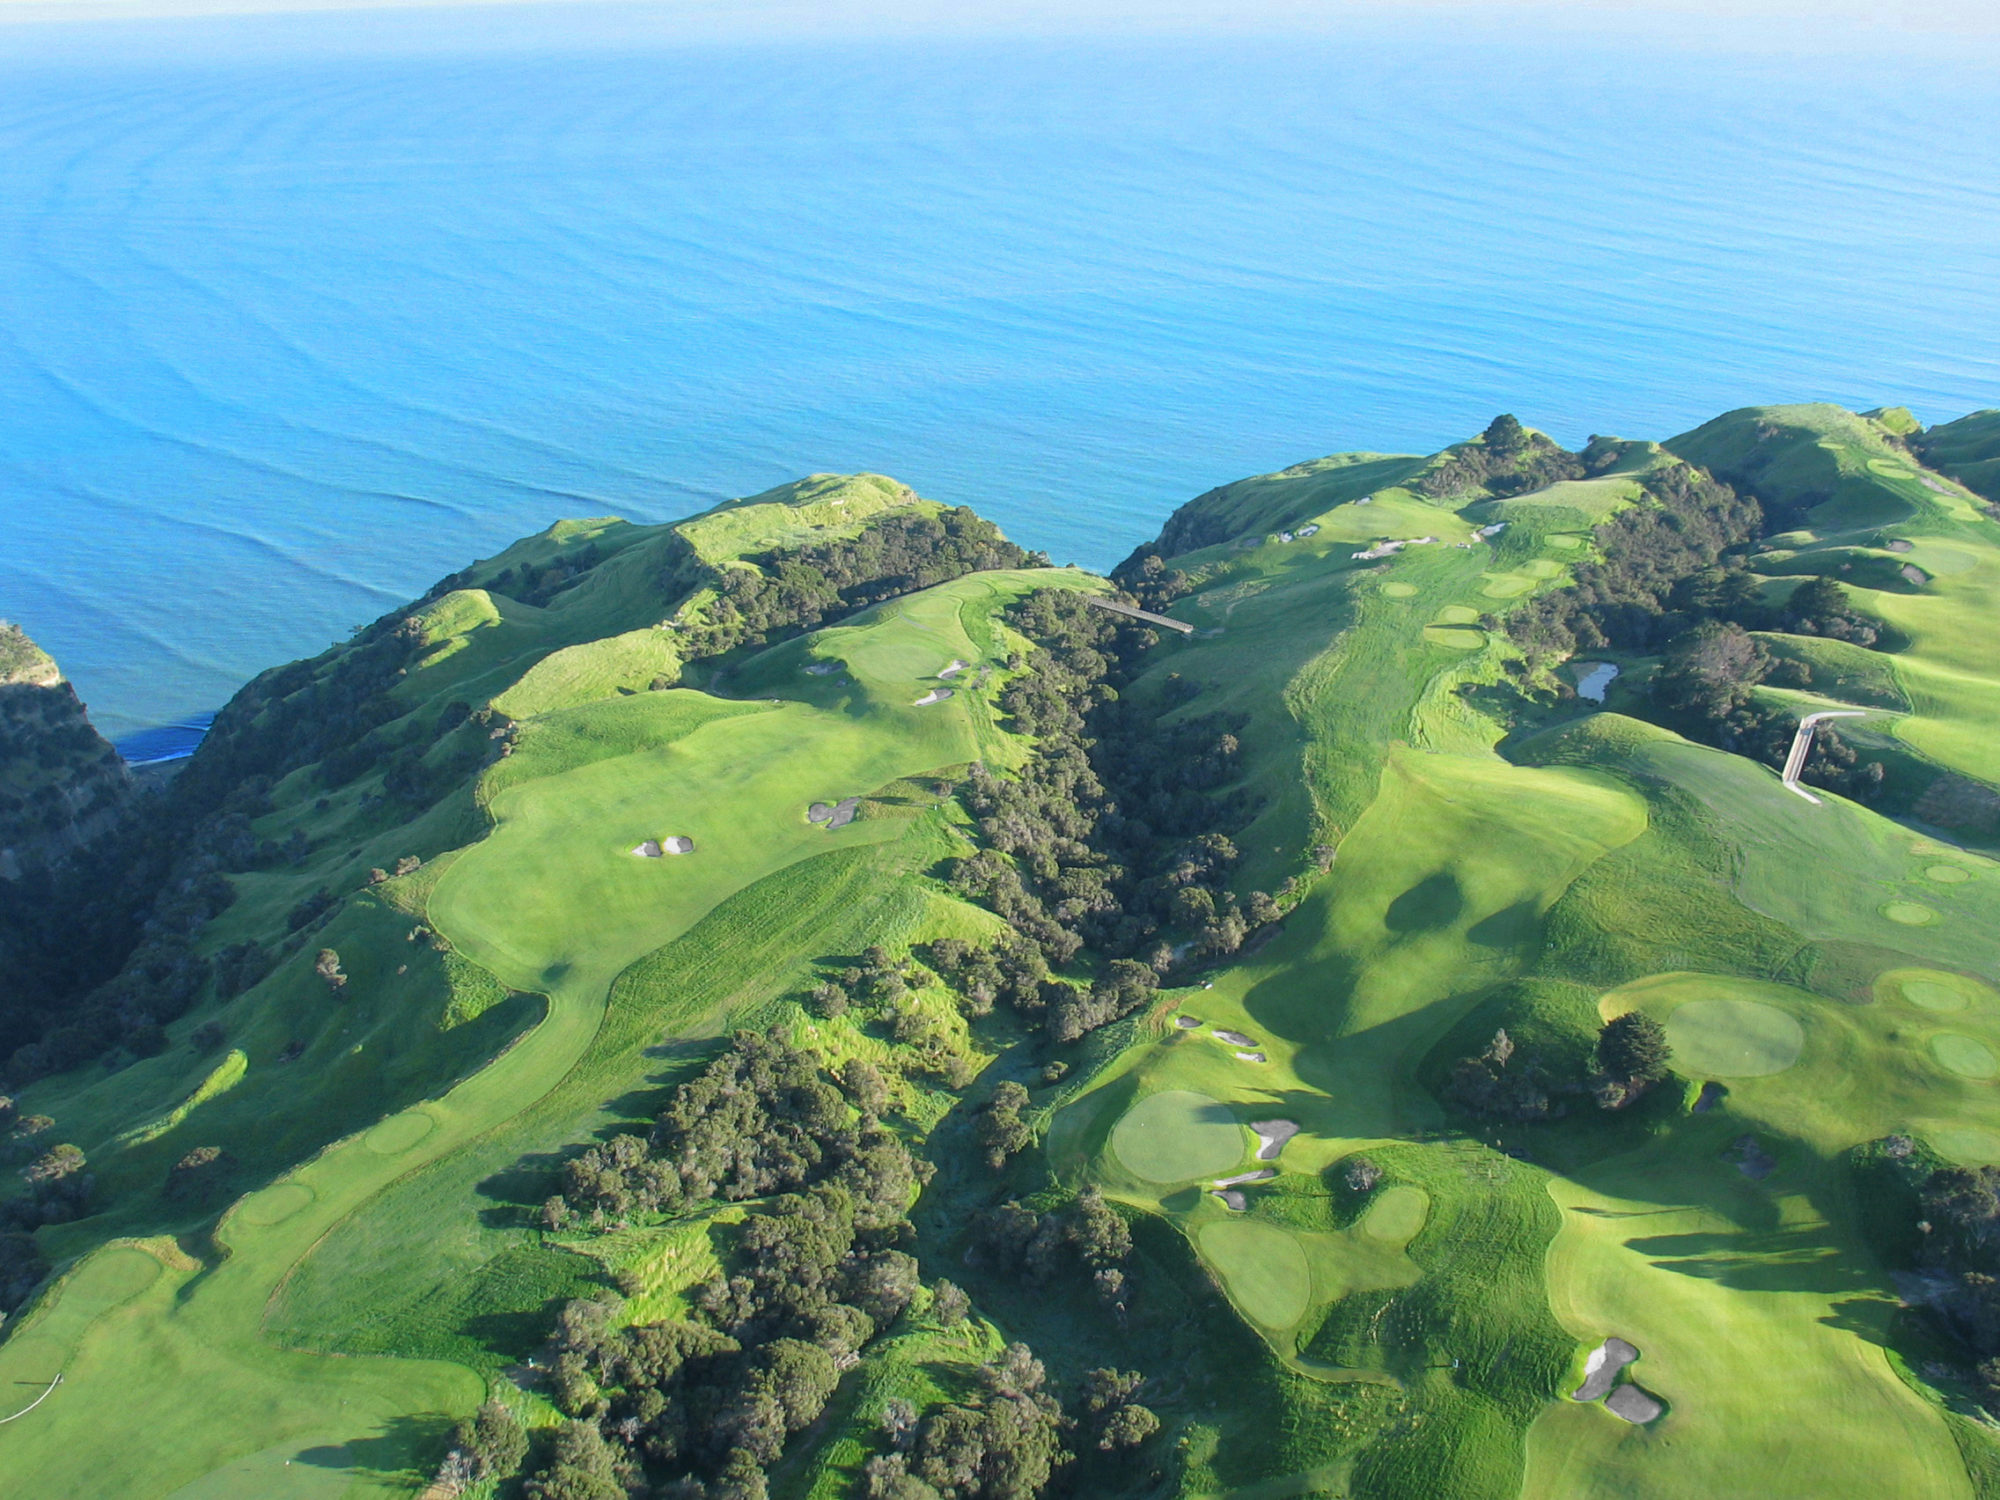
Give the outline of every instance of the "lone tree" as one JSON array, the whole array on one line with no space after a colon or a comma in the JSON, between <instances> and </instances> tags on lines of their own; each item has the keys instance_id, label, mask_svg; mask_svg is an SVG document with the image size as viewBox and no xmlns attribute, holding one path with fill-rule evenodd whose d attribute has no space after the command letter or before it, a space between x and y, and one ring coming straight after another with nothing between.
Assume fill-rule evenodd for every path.
<instances>
[{"instance_id":1,"label":"lone tree","mask_svg":"<svg viewBox=\"0 0 2000 1500\"><path fill-rule=\"evenodd\" d=\"M325 948L318 952L314 967L317 974L326 984L330 992L337 998L344 990L349 979L342 969L340 957L335 949Z\"/></svg>"},{"instance_id":2,"label":"lone tree","mask_svg":"<svg viewBox=\"0 0 2000 1500\"><path fill-rule=\"evenodd\" d=\"M978 1122L975 1133L990 1168L998 1172L1009 1159L1032 1141L1032 1130L1021 1117L1021 1112L1029 1103L1028 1091L1020 1084L1010 1080L1000 1084Z\"/></svg>"},{"instance_id":3,"label":"lone tree","mask_svg":"<svg viewBox=\"0 0 2000 1500\"><path fill-rule=\"evenodd\" d=\"M1618 1017L1606 1024L1598 1039L1597 1054L1600 1065L1611 1078L1627 1084L1650 1084L1665 1076L1673 1054L1663 1027L1650 1017L1635 1011Z\"/></svg>"}]
</instances>

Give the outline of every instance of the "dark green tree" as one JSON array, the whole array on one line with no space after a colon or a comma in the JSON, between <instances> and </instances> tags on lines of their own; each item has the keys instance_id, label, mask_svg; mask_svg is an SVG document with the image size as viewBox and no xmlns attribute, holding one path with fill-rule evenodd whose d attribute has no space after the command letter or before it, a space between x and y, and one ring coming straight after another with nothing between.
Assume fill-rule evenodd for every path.
<instances>
[{"instance_id":1,"label":"dark green tree","mask_svg":"<svg viewBox=\"0 0 2000 1500\"><path fill-rule=\"evenodd\" d=\"M1597 1045L1598 1060L1606 1073L1620 1082L1644 1084L1654 1082L1665 1076L1672 1057L1672 1050L1663 1027L1649 1016L1634 1011L1613 1019L1601 1031Z\"/></svg>"}]
</instances>

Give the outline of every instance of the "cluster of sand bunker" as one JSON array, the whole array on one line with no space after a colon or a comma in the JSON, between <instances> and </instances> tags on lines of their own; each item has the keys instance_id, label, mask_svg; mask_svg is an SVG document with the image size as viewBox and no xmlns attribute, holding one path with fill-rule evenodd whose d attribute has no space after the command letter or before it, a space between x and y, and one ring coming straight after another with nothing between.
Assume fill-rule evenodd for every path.
<instances>
[{"instance_id":1,"label":"cluster of sand bunker","mask_svg":"<svg viewBox=\"0 0 2000 1500\"><path fill-rule=\"evenodd\" d=\"M630 851L635 856L652 859L670 855L677 856L694 852L695 845L690 837L676 835L659 840L647 839Z\"/></svg>"},{"instance_id":2,"label":"cluster of sand bunker","mask_svg":"<svg viewBox=\"0 0 2000 1500\"><path fill-rule=\"evenodd\" d=\"M1572 1395L1573 1400L1583 1403L1602 1401L1606 1409L1623 1420L1636 1425L1648 1424L1665 1412L1664 1403L1633 1383L1618 1384L1618 1375L1639 1357L1639 1350L1630 1342L1614 1336L1608 1338L1587 1356L1584 1381Z\"/></svg>"}]
</instances>

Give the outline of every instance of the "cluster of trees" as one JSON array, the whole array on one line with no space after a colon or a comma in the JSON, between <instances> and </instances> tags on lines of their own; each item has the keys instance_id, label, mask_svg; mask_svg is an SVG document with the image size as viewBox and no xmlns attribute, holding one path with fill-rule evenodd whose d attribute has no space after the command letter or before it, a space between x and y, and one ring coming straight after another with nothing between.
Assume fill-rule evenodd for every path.
<instances>
[{"instance_id":1,"label":"cluster of trees","mask_svg":"<svg viewBox=\"0 0 2000 1500\"><path fill-rule=\"evenodd\" d=\"M1757 639L1735 623L1705 621L1680 634L1669 647L1651 685L1652 707L1661 721L1693 737L1780 767L1787 759L1798 724L1797 717L1784 709L1759 709L1752 701L1753 688L1766 680L1803 687L1809 679L1802 663L1776 661ZM1862 761L1856 750L1829 724L1817 728L1812 751L1800 774L1803 781L1867 801L1878 795L1886 770L1879 760Z\"/></svg>"},{"instance_id":2,"label":"cluster of trees","mask_svg":"<svg viewBox=\"0 0 2000 1500\"><path fill-rule=\"evenodd\" d=\"M716 594L698 621L682 625L682 650L690 660L715 655L795 629L808 630L884 600L942 583L973 571L1048 565L1046 555L1026 553L968 508L956 507L936 515L892 514L875 518L860 534L750 558L754 567L726 566L716 569L710 583Z\"/></svg>"},{"instance_id":3,"label":"cluster of trees","mask_svg":"<svg viewBox=\"0 0 2000 1500\"><path fill-rule=\"evenodd\" d=\"M1168 724L1118 696L1135 656L1157 638L1137 622L1088 607L1070 591L1040 590L1013 606L1009 621L1038 647L1000 697L1014 728L1037 742L1019 775L1003 779L976 765L960 795L977 821L981 849L954 864L949 877L954 888L1005 918L1015 938L988 950L932 954L942 973L975 995L1004 998L1041 1018L1053 1038L1068 1042L1143 1005L1163 974L1185 959L1235 952L1252 929L1278 916L1276 904L1262 892L1238 901L1226 883L1239 855L1224 829L1246 822L1253 809L1244 794L1223 790L1240 775L1237 724L1212 715ZM1049 976L1088 950L1100 972L1087 987Z\"/></svg>"},{"instance_id":4,"label":"cluster of trees","mask_svg":"<svg viewBox=\"0 0 2000 1500\"><path fill-rule=\"evenodd\" d=\"M814 1054L794 1047L779 1034L738 1031L727 1049L694 1078L674 1089L647 1138L626 1133L586 1150L566 1164L560 1192L544 1203L543 1220L552 1229L583 1223L598 1229L640 1213L675 1212L713 1197L739 1201L834 1181L870 1202L910 1195L917 1167L907 1151L876 1122L887 1092L877 1069L853 1059L835 1082Z\"/></svg>"},{"instance_id":5,"label":"cluster of trees","mask_svg":"<svg viewBox=\"0 0 2000 1500\"><path fill-rule=\"evenodd\" d=\"M664 1483L649 1492L693 1500L752 1500L765 1494L764 1473L790 1437L813 1421L863 1346L902 1314L921 1286L906 1211L931 1169L877 1121L887 1090L876 1068L851 1060L837 1077L780 1035L744 1031L700 1073L673 1090L647 1138L627 1133L583 1152L565 1167L561 1191L545 1203L542 1220L550 1228L608 1227L639 1213L691 1211L715 1200L766 1200L740 1231L728 1271L694 1290L692 1319L621 1328L608 1301L573 1301L563 1311L555 1341L554 1398L574 1420L526 1491L539 1500L605 1500Z\"/></svg>"},{"instance_id":6,"label":"cluster of trees","mask_svg":"<svg viewBox=\"0 0 2000 1500\"><path fill-rule=\"evenodd\" d=\"M1602 1110L1627 1107L1668 1075L1673 1052L1661 1024L1640 1012L1631 1012L1611 1020L1601 1029L1595 1045L1595 1072L1571 1066L1539 1049L1521 1050L1503 1027L1481 1051L1454 1064L1441 1090L1446 1104L1478 1118L1523 1123L1559 1118L1567 1112L1567 1100L1588 1094Z\"/></svg>"},{"instance_id":7,"label":"cluster of trees","mask_svg":"<svg viewBox=\"0 0 2000 1500\"><path fill-rule=\"evenodd\" d=\"M987 1211L974 1223L970 1251L972 1262L991 1272L1040 1286L1067 1272L1087 1275L1101 1301L1122 1319L1129 1306L1130 1287L1124 1267L1133 1247L1129 1227L1095 1187L1087 1187L1066 1202L1042 1212L1012 1200Z\"/></svg>"},{"instance_id":8,"label":"cluster of trees","mask_svg":"<svg viewBox=\"0 0 2000 1500\"><path fill-rule=\"evenodd\" d=\"M1044 1493L1072 1456L1063 1449L1066 1433L1078 1429L1097 1452L1111 1456L1141 1445L1159 1429L1157 1416L1137 1400L1145 1384L1140 1374L1103 1367L1089 1371L1069 1413L1049 1390L1046 1369L1025 1344L1014 1343L981 1369L978 1392L968 1400L941 1404L919 1417L905 1402L890 1401L881 1420L890 1451L871 1458L864 1467L865 1500L1030 1500Z\"/></svg>"},{"instance_id":9,"label":"cluster of trees","mask_svg":"<svg viewBox=\"0 0 2000 1500\"><path fill-rule=\"evenodd\" d=\"M928 1074L953 1089L964 1087L973 1077L973 1066L957 1031L936 1011L922 1003L921 993L933 987L933 975L916 962L894 959L877 944L867 949L857 962L843 965L813 987L806 998L814 1012L831 1020L858 1008L885 1028L888 1038L896 1043L903 1073ZM990 1013L990 1002L983 1011L961 1001L960 1008L971 1014Z\"/></svg>"},{"instance_id":10,"label":"cluster of trees","mask_svg":"<svg viewBox=\"0 0 2000 1500\"><path fill-rule=\"evenodd\" d=\"M1947 1165L1910 1136L1891 1136L1860 1149L1858 1162L1865 1205L1896 1204L1896 1220L1877 1227L1888 1231L1881 1246L1890 1260L1922 1270L1930 1292L1923 1304L1966 1350L1974 1363L1975 1384L1987 1409L2000 1417L2000 1168Z\"/></svg>"},{"instance_id":11,"label":"cluster of trees","mask_svg":"<svg viewBox=\"0 0 2000 1500\"><path fill-rule=\"evenodd\" d=\"M1758 502L1690 466L1676 464L1640 478L1648 502L1627 507L1594 531L1600 557L1576 564L1571 585L1537 596L1507 617L1508 631L1527 656L1537 664L1567 658L1579 650L1624 649L1652 652L1686 630L1707 620L1732 619L1755 603L1756 585L1742 567L1743 556L1762 533L1764 514Z\"/></svg>"},{"instance_id":12,"label":"cluster of trees","mask_svg":"<svg viewBox=\"0 0 2000 1500\"><path fill-rule=\"evenodd\" d=\"M1455 499L1482 488L1499 495L1523 494L1563 480L1582 478L1588 471L1583 458L1564 449L1542 434L1529 431L1511 414L1500 414L1488 425L1478 443L1462 445L1411 485L1416 492L1436 500Z\"/></svg>"}]
</instances>

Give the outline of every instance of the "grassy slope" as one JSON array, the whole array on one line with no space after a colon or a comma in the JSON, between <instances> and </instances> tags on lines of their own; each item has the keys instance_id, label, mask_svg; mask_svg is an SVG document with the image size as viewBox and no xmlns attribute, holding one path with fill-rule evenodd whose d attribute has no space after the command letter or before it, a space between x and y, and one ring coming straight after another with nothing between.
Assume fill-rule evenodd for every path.
<instances>
[{"instance_id":1,"label":"grassy slope","mask_svg":"<svg viewBox=\"0 0 2000 1500\"><path fill-rule=\"evenodd\" d=\"M1236 535L1320 522L1307 542L1214 546L1173 560L1197 585L1173 610L1201 633L1164 642L1130 692L1145 699L1176 674L1202 688L1183 713L1242 712L1247 785L1264 806L1244 838L1246 889L1311 867L1314 843L1338 855L1269 943L1095 1042L1108 1064L1052 1118L1047 1162L1061 1180L1095 1179L1139 1214L1131 1361L1180 1373L1158 1397L1181 1441L1183 1494L1411 1496L1821 1494L1966 1494L1986 1440L1898 1372L1886 1279L1865 1248L1840 1153L1860 1139L1910 1128L1962 1161L2000 1160L2000 1096L1974 1074L2000 1062L2000 996L1947 971L2000 976L2000 872L1837 798L1810 809L1760 767L1609 713L1510 736L1485 708L1510 646L1476 622L1557 581L1659 451L1635 448L1613 476L1451 511L1394 488L1416 460L1318 460L1196 501ZM412 700L530 673L540 714L482 788L496 834L381 895L427 905L465 967L427 982L491 996L495 981L549 994L549 1017L493 1066L357 1136L236 1208L219 1233L235 1254L205 1271L166 1242L98 1252L0 1354L0 1380L55 1362L146 1373L137 1416L175 1441L114 1475L142 1495L161 1468L208 1476L189 1495L396 1491L425 1413L462 1408L554 1297L596 1273L516 1226L546 1178L522 1165L637 1114L719 1028L775 1009L813 956L960 927L919 873L951 845L918 777L978 757L1004 766L1022 752L994 723L982 671L1011 648L991 611L1013 589L1086 577L1044 573L965 579L731 666L728 699L634 690L651 637L563 658L507 642L507 609L454 598ZM1770 571L1919 560L1932 582L1855 591L1911 642L1897 657L1778 637L1814 663L1817 685L1892 710L1911 749L1977 776L1978 615L1991 528L1949 484L1917 472L1873 423L1818 407L1735 415L1675 443L1726 467L1760 444L1783 449L1759 483L1825 495ZM1769 1076L1731 1078L1721 1107L1692 1116L1668 1090L1634 1113L1505 1131L1540 1167L1448 1130L1432 1092L1441 1068L1497 1026L1583 1049L1600 1014L1735 996L1775 1006L1802 1028L1799 1060ZM1304 1127L1237 1216L1201 1187L1138 1177L1111 1138L1134 1101L1172 1089L1206 1096L1237 1122L1288 1117ZM821 1449L801 1448L777 1474L779 1494L845 1494L883 1400L960 1389L989 1329L949 1338L917 1321L841 1391ZM521 544L536 563L594 535L623 572L541 613L543 639L572 645L643 626L648 539L595 525ZM216 1071L215 1056L130 1068L131 1098L79 1079L67 1107L108 1134L171 1117ZM1633 1377L1668 1400L1669 1415L1644 1431L1558 1397L1608 1332L1641 1345ZM1085 1295L986 1288L981 1305L1072 1377L1077 1328L1117 1337ZM639 1237L601 1248L662 1309L709 1252L704 1242ZM952 1157L964 1127L946 1119L924 1233L947 1238L992 1187ZM109 1384L32 1433L31 1472L61 1473L63 1445L104 1416ZM839 834L803 822L806 801L898 786ZM1343 1197L1338 1166L1363 1150L1388 1173L1368 1212ZM282 911L306 876L264 878L229 920ZM218 1393L288 1440L256 1453L206 1398ZM694 857L641 863L623 851L668 832L694 835ZM248 1074L185 1112L217 1120L260 1079L254 1041ZM1384 535L1442 538L1372 566L1349 554ZM1754 1182L1723 1155L1748 1132L1777 1168ZM945 703L913 706L948 660L972 662ZM317 1360L255 1337L266 1326L291 1345L400 1359ZM718 532L749 548L770 526L738 514ZM1243 1061L1214 1028L1246 1031L1268 1061ZM341 869L412 835L380 829ZM317 818L357 830L361 812L340 799ZM1455 545L1491 519L1510 523L1494 541ZM835 1051L879 1045L833 1026ZM1926 973L1966 1002L1944 1012Z\"/></svg>"},{"instance_id":2,"label":"grassy slope","mask_svg":"<svg viewBox=\"0 0 2000 1500\"><path fill-rule=\"evenodd\" d=\"M1004 644L987 617L1003 599L1041 581L1097 585L1069 573L968 578L927 600L883 606L850 631L921 636L923 649L880 649L838 688L799 676L793 704L722 702L679 691L611 699L530 722L517 755L494 768L496 837L346 904L324 932L248 996L189 1017L175 1031L218 1017L249 1055L246 1075L193 1105L218 1059L179 1051L112 1075L48 1080L23 1101L55 1115L120 1192L116 1218L84 1220L54 1238L85 1258L0 1347L0 1381L48 1379L44 1366L66 1371L63 1393L9 1435L8 1457L47 1494L162 1494L198 1480L205 1495L404 1490L412 1461L449 1413L477 1398L477 1339L388 1339L377 1346L458 1359L331 1360L282 1351L260 1333L268 1301L331 1230L394 1184L482 1139L570 1079L568 1105L534 1123L567 1141L625 1088L648 1081L647 1046L672 1017L652 990L623 1028L600 1029L610 980L630 962L686 932L725 899L805 861L823 876L752 902L766 931L720 954L718 989L680 1018L697 1035L815 952L880 920L898 875L937 858L936 835L903 817L866 817L831 835L803 819L829 776L842 793L869 793L908 774L964 763L999 738L981 690L918 710L921 681L952 657L988 662ZM564 645L660 612L655 530L592 523L553 529L476 570L472 581L591 542L616 549L580 586L532 612L466 588L431 605L435 651L400 690L421 714L446 697L504 683ZM262 931L317 883L350 889L370 863L447 846L479 828L462 796L415 824L373 827L355 786L324 800L304 775L281 786L268 835L303 827L322 848L304 869L238 878L244 892L213 940ZM203 1261L162 1240L90 1251L108 1237L201 1222L202 1210L161 1199L158 1176L193 1141L227 1146L245 1187L355 1129L361 1130L231 1209ZM407 1248L448 1247L453 1222L479 1237L479 1173L456 1186L444 1218L375 1220L355 1233ZM123 1418L173 1437L83 1469L72 1461L92 1432ZM651 820L685 809L702 848L684 861L641 862L625 852L638 837L675 831ZM530 1291L563 1285L568 1267L487 1252L479 1260ZM466 939L448 959L406 938L427 900L448 935L462 910ZM793 524L789 493L733 508L728 531ZM351 984L338 1004L309 972L317 942L339 947ZM522 989L546 992L546 1016L515 1046L453 1087L544 1007L539 997L502 1002L494 970ZM179 1122L115 1156L98 1142L178 1114ZM571 1071L598 1038L615 1038L611 1060L585 1079ZM370 1316L296 1334L325 1348ZM842 482L804 486L809 504L840 509ZM869 509L912 503L862 480ZM150 1265L141 1302L110 1296ZM295 1063L274 1054L300 1039L311 1049ZM519 837L543 818L554 843ZM538 780L563 782L558 812ZM557 912L550 892L583 896ZM533 774L544 741L550 776Z\"/></svg>"},{"instance_id":3,"label":"grassy slope","mask_svg":"<svg viewBox=\"0 0 2000 1500\"><path fill-rule=\"evenodd\" d=\"M1752 563L1767 574L1827 573L1847 584L1857 607L1881 619L1909 643L1894 656L1894 672L1912 712L1893 721L1894 735L1938 767L1990 783L2000 783L2000 674L1990 647L1990 624L2000 606L2000 527L1961 485L1918 464L1879 424L1832 406L1746 408L1669 441L1672 451L1749 487L1770 502L1813 502L1800 529L1779 538ZM1898 571L1908 565L1920 571L1925 581L1912 584ZM1908 551L1888 550L1888 541L1909 542Z\"/></svg>"}]
</instances>

